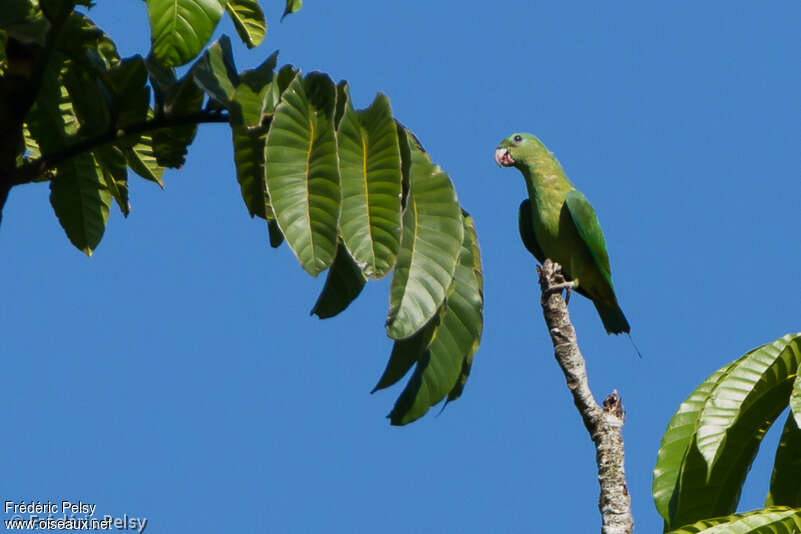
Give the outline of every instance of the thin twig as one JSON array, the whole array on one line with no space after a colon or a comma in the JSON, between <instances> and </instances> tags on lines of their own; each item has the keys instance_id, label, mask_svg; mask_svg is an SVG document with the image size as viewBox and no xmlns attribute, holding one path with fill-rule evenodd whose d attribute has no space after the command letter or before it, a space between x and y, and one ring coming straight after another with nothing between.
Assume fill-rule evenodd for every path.
<instances>
[{"instance_id":1,"label":"thin twig","mask_svg":"<svg viewBox=\"0 0 801 534\"><path fill-rule=\"evenodd\" d=\"M554 355L564 374L575 404L596 448L596 459L600 489L599 509L602 517L602 534L632 534L633 528L630 498L625 480L624 455L624 445L622 435L622 427L625 421L625 414L622 403L617 391L613 391L603 402L603 406L599 406L593 396L588 383L585 361L579 349L576 334L560 291L554 287L565 282L560 266L547 259L538 271L542 292L541 303L554 348Z\"/></svg>"}]
</instances>

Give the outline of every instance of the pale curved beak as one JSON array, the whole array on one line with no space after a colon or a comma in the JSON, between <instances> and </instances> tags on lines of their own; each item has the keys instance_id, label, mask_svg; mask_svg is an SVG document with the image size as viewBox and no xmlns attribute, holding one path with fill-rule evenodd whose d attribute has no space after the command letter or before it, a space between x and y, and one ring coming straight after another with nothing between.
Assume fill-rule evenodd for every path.
<instances>
[{"instance_id":1,"label":"pale curved beak","mask_svg":"<svg viewBox=\"0 0 801 534\"><path fill-rule=\"evenodd\" d=\"M496 163L500 166L514 166L515 162L507 148L500 147L495 150L495 159Z\"/></svg>"}]
</instances>

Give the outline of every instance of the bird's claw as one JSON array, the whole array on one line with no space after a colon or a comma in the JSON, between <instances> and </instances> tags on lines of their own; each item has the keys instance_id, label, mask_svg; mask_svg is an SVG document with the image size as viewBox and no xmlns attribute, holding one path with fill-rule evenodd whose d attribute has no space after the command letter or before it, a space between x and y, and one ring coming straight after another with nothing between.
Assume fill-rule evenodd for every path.
<instances>
[{"instance_id":1,"label":"bird's claw","mask_svg":"<svg viewBox=\"0 0 801 534\"><path fill-rule=\"evenodd\" d=\"M543 263L542 267L537 266L537 271L540 276L541 286L545 295L561 292L562 290L566 291L564 300L567 305L569 302L572 289L578 286L578 280L566 280L561 271L562 267L559 263L546 259Z\"/></svg>"},{"instance_id":2,"label":"bird's claw","mask_svg":"<svg viewBox=\"0 0 801 534\"><path fill-rule=\"evenodd\" d=\"M562 290L566 290L568 295L565 300L568 301L570 292L575 286L575 281L566 281L566 282L555 284L548 287L547 290L548 293L561 292Z\"/></svg>"}]
</instances>

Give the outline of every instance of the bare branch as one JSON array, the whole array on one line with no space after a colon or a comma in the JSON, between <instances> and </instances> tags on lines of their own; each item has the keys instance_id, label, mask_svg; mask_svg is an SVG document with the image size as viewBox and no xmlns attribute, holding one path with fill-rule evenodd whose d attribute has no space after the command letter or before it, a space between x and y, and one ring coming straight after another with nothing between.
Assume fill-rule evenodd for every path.
<instances>
[{"instance_id":1,"label":"bare branch","mask_svg":"<svg viewBox=\"0 0 801 534\"><path fill-rule=\"evenodd\" d=\"M613 391L604 401L602 407L596 402L589 387L585 362L579 348L575 331L559 286L565 283L560 266L547 258L542 267L538 268L539 280L542 291L541 303L554 348L554 355L564 374L575 404L596 448L596 459L600 489L599 509L602 516L602 534L631 534L633 530L633 520L629 495L625 480L624 457L624 447L621 430L626 418L622 403L617 391Z\"/></svg>"}]
</instances>

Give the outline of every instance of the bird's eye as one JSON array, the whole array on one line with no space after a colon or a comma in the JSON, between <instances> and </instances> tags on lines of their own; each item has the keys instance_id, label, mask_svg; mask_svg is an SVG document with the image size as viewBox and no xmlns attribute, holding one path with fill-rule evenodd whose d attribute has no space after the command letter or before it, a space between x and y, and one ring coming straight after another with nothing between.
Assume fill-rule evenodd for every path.
<instances>
[{"instance_id":1,"label":"bird's eye","mask_svg":"<svg viewBox=\"0 0 801 534\"><path fill-rule=\"evenodd\" d=\"M513 139L515 143L520 143L522 140L522 136L520 135L515 135Z\"/></svg>"}]
</instances>

